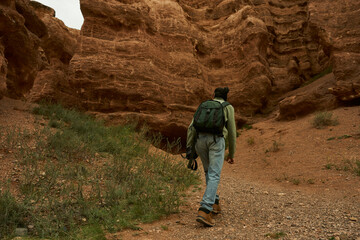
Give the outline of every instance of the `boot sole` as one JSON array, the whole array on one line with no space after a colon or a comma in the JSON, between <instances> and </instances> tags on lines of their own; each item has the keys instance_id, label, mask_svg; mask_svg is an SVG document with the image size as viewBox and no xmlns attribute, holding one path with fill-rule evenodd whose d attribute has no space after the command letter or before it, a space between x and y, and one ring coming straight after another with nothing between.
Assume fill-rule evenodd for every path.
<instances>
[{"instance_id":1,"label":"boot sole","mask_svg":"<svg viewBox=\"0 0 360 240\"><path fill-rule=\"evenodd\" d=\"M212 224L207 221L206 220L206 219L200 216L197 216L197 217L196 221L203 224L208 227L212 227L215 225L213 224Z\"/></svg>"}]
</instances>

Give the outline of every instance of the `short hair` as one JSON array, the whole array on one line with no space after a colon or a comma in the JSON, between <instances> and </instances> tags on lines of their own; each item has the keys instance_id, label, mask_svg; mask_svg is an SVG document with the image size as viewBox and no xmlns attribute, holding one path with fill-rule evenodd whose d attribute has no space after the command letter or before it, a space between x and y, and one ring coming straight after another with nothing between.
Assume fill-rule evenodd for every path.
<instances>
[{"instance_id":1,"label":"short hair","mask_svg":"<svg viewBox=\"0 0 360 240\"><path fill-rule=\"evenodd\" d=\"M229 88L227 87L222 88L218 87L220 88L216 88L214 92L215 96L216 99L217 97L220 98L224 99L226 102L227 98L227 95L229 91Z\"/></svg>"}]
</instances>

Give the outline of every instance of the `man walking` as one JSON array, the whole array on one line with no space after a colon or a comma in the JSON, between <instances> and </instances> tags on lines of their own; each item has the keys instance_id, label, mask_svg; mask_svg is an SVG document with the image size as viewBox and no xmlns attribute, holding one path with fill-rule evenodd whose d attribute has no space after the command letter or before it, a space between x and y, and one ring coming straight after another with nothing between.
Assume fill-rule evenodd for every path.
<instances>
[{"instance_id":1,"label":"man walking","mask_svg":"<svg viewBox=\"0 0 360 240\"><path fill-rule=\"evenodd\" d=\"M206 189L201 202L198 212L197 221L205 225L211 227L215 225L215 222L211 215L219 213L221 210L219 202L219 196L217 192L218 185L220 181L220 176L223 165L225 153L225 139L227 139L229 144L229 153L226 159L228 163L233 164L236 147L236 127L233 106L226 102L229 90L226 86L225 88L216 88L214 92L214 99L205 102L200 105L188 129L187 136L187 149L192 147L196 141L195 148L196 152L199 156L202 162L204 169L206 181ZM215 105L221 106L221 111L223 111L222 119L224 119L219 131L213 130L208 130L209 123L199 123L202 118L204 122L210 120L215 123L219 120L214 119L220 115L213 110L216 106ZM214 124L210 124L213 128L214 128Z\"/></svg>"}]
</instances>

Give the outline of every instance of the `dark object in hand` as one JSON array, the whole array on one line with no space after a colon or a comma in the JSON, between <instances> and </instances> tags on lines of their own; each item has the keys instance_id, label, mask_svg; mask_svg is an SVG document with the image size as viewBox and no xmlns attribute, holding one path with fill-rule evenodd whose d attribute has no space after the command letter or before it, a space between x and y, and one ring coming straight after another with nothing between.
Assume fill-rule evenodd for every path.
<instances>
[{"instance_id":1,"label":"dark object in hand","mask_svg":"<svg viewBox=\"0 0 360 240\"><path fill-rule=\"evenodd\" d=\"M187 167L192 170L196 171L198 167L198 165L196 159L198 156L196 152L194 147L188 147L186 150L186 159L190 160L189 161Z\"/></svg>"}]
</instances>

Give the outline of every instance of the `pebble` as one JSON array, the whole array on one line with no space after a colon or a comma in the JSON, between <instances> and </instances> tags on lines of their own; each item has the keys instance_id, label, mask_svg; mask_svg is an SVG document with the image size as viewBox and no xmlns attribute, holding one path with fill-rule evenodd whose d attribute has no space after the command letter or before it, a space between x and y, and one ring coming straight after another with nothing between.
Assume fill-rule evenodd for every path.
<instances>
[{"instance_id":1,"label":"pebble","mask_svg":"<svg viewBox=\"0 0 360 240\"><path fill-rule=\"evenodd\" d=\"M358 219L354 217L350 217L349 220L357 222L355 221L358 221Z\"/></svg>"}]
</instances>

